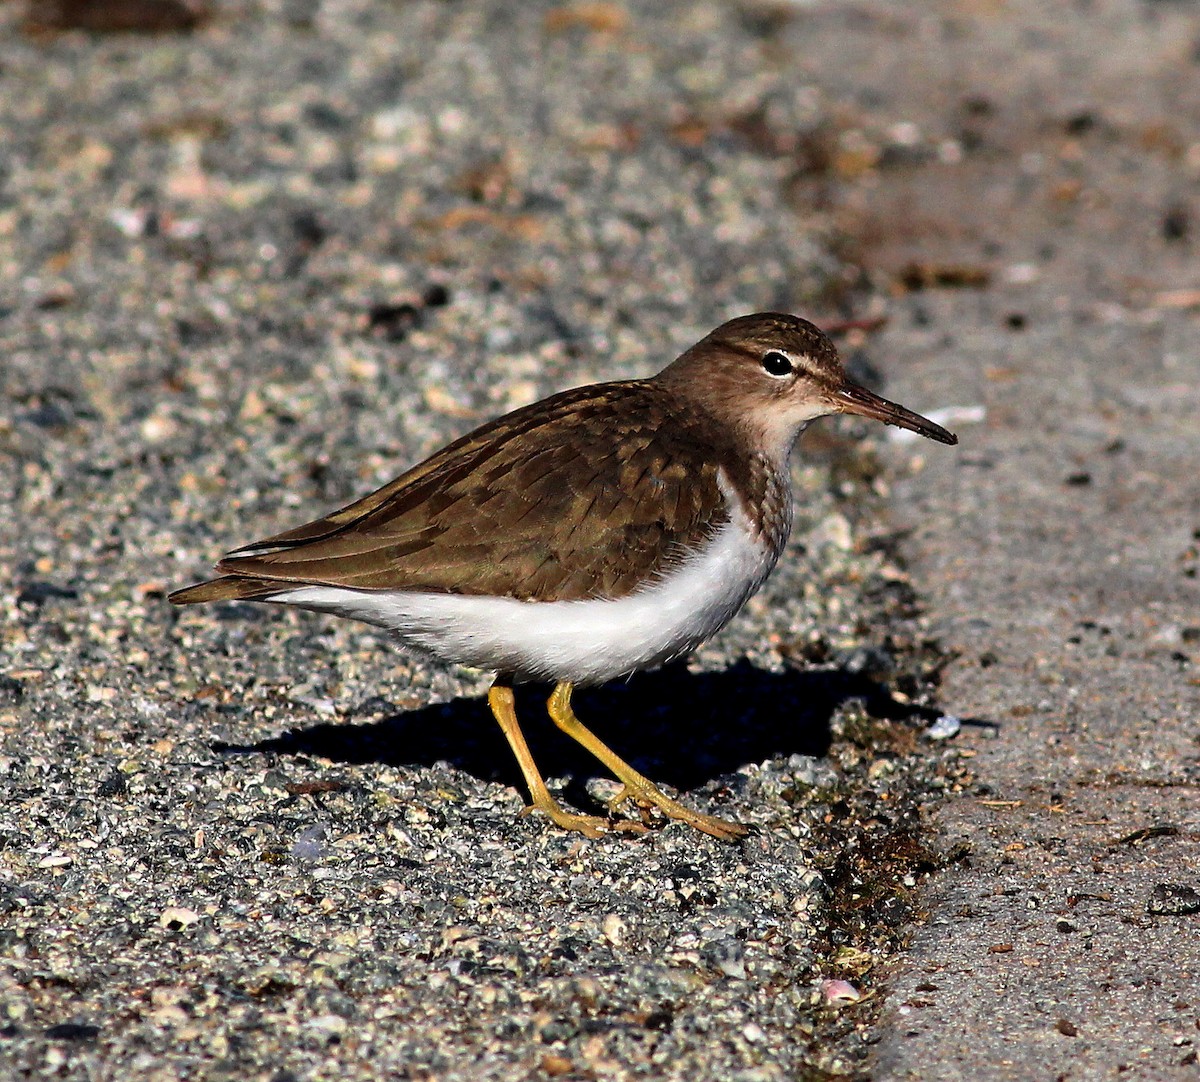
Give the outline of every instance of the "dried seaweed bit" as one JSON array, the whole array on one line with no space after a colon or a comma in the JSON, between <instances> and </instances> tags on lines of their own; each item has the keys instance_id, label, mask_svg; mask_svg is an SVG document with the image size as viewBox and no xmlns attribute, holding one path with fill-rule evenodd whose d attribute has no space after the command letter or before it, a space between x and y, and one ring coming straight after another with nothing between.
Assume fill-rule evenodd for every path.
<instances>
[{"instance_id":1,"label":"dried seaweed bit","mask_svg":"<svg viewBox=\"0 0 1200 1082\"><path fill-rule=\"evenodd\" d=\"M991 283L991 272L987 267L973 265L924 262L913 262L906 265L896 277L897 284L909 292L940 288L983 289Z\"/></svg>"},{"instance_id":2,"label":"dried seaweed bit","mask_svg":"<svg viewBox=\"0 0 1200 1082\"><path fill-rule=\"evenodd\" d=\"M869 935L905 924L912 915L911 893L915 880L944 866L945 860L927 846L912 825L901 825L893 829L863 837L857 845L843 849L824 873L831 895L832 923L854 932Z\"/></svg>"},{"instance_id":3,"label":"dried seaweed bit","mask_svg":"<svg viewBox=\"0 0 1200 1082\"><path fill-rule=\"evenodd\" d=\"M1132 845L1156 837L1172 837L1180 835L1180 829L1176 826L1169 824L1158 824L1137 829L1119 837L1111 844L1120 845Z\"/></svg>"},{"instance_id":4,"label":"dried seaweed bit","mask_svg":"<svg viewBox=\"0 0 1200 1082\"><path fill-rule=\"evenodd\" d=\"M368 329L371 334L392 342L402 341L412 329L420 328L423 318L423 311L418 305L406 301L395 303L381 303L371 306L367 313Z\"/></svg>"},{"instance_id":5,"label":"dried seaweed bit","mask_svg":"<svg viewBox=\"0 0 1200 1082\"><path fill-rule=\"evenodd\" d=\"M100 1027L95 1025L69 1022L49 1026L45 1032L45 1036L52 1040L77 1041L93 1041L100 1035Z\"/></svg>"},{"instance_id":6,"label":"dried seaweed bit","mask_svg":"<svg viewBox=\"0 0 1200 1082\"><path fill-rule=\"evenodd\" d=\"M344 782L331 780L316 780L305 782L289 783L284 787L290 795L306 795L337 792L347 788Z\"/></svg>"},{"instance_id":7,"label":"dried seaweed bit","mask_svg":"<svg viewBox=\"0 0 1200 1082\"><path fill-rule=\"evenodd\" d=\"M190 32L206 22L212 14L207 0L45 0L36 4L31 3L26 29L31 32L59 32L81 30L99 34L112 33L139 33L150 34Z\"/></svg>"}]
</instances>

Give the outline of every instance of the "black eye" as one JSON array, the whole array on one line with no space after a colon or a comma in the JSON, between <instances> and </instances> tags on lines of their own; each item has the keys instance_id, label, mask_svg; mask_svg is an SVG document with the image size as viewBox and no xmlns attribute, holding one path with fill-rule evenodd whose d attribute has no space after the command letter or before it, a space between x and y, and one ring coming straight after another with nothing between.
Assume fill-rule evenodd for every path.
<instances>
[{"instance_id":1,"label":"black eye","mask_svg":"<svg viewBox=\"0 0 1200 1082\"><path fill-rule=\"evenodd\" d=\"M779 350L770 350L763 355L761 363L765 371L769 374L776 377L784 377L793 373L794 365L788 356Z\"/></svg>"}]
</instances>

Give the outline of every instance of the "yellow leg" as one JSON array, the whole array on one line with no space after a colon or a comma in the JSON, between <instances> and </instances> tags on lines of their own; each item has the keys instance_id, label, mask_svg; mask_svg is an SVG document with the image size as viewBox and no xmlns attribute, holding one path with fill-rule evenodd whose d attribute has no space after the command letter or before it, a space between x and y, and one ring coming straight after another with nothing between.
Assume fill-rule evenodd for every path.
<instances>
[{"instance_id":1,"label":"yellow leg","mask_svg":"<svg viewBox=\"0 0 1200 1082\"><path fill-rule=\"evenodd\" d=\"M549 792L527 745L516 716L514 695L511 687L497 682L488 693L489 705L517 760L530 792L532 803L524 812L538 810L562 828L579 832L596 839L612 829L634 832L644 832L646 828L640 824L625 820L612 821L605 818L569 812L562 808Z\"/></svg>"},{"instance_id":2,"label":"yellow leg","mask_svg":"<svg viewBox=\"0 0 1200 1082\"><path fill-rule=\"evenodd\" d=\"M667 817L682 821L703 832L728 842L748 833L747 828L739 824L691 810L666 796L648 779L619 757L577 719L571 707L572 683L560 681L548 701L548 711L555 724L603 763L623 785L622 791L608 804L612 810L624 801L631 800L640 805L657 807Z\"/></svg>"}]
</instances>

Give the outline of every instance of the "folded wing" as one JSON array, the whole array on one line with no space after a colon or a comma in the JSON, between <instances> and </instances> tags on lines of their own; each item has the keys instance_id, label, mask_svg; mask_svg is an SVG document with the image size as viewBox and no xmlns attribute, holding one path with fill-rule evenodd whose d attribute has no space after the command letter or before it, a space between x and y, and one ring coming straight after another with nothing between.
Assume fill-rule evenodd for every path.
<instances>
[{"instance_id":1,"label":"folded wing","mask_svg":"<svg viewBox=\"0 0 1200 1082\"><path fill-rule=\"evenodd\" d=\"M411 590L501 596L544 601L626 596L651 574L662 574L728 519L711 452L689 434L689 426L672 425L667 439L660 424L673 405L654 384L634 381L576 389L515 412L470 433L374 493L323 518L229 553L217 566L221 577L170 595L175 604L234 599L269 600L271 594L294 584L326 585L372 591Z\"/></svg>"}]
</instances>

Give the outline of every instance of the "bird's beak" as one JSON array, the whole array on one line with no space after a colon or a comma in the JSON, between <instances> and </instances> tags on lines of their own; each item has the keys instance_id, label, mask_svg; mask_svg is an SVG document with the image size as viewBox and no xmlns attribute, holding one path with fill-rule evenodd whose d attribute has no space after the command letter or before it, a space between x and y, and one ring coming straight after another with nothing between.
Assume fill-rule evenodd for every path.
<instances>
[{"instance_id":1,"label":"bird's beak","mask_svg":"<svg viewBox=\"0 0 1200 1082\"><path fill-rule=\"evenodd\" d=\"M832 395L832 404L837 411L865 417L912 431L926 437L948 445L958 444L957 436L930 420L847 380Z\"/></svg>"}]
</instances>

